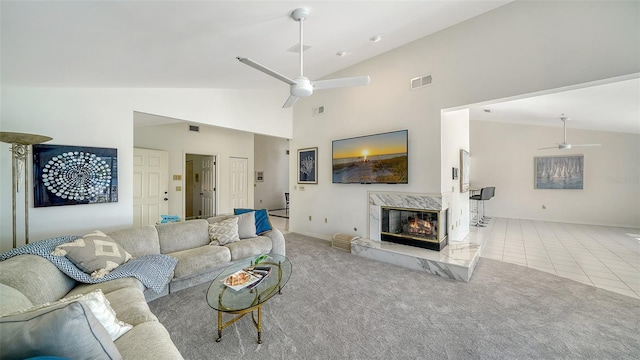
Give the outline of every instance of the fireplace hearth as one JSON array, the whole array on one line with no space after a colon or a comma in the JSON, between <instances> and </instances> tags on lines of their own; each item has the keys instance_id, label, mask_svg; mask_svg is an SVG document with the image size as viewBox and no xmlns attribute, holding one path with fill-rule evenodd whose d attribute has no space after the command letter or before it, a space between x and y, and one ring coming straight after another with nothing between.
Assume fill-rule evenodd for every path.
<instances>
[{"instance_id":1,"label":"fireplace hearth","mask_svg":"<svg viewBox=\"0 0 640 360\"><path fill-rule=\"evenodd\" d=\"M380 236L381 240L433 250L441 251L448 243L447 220L446 211L396 208L383 206L381 209L381 232Z\"/></svg>"}]
</instances>

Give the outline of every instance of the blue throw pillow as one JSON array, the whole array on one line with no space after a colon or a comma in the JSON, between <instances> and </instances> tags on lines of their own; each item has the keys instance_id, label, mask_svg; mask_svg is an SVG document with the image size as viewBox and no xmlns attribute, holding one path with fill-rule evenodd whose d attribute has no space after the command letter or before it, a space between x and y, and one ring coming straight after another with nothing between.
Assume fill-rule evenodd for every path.
<instances>
[{"instance_id":1,"label":"blue throw pillow","mask_svg":"<svg viewBox=\"0 0 640 360\"><path fill-rule=\"evenodd\" d=\"M234 215L237 215L249 212L254 212L255 219L256 233L257 235L261 235L266 232L272 230L272 228L268 217L268 213L266 209L257 210L251 209L236 208L234 211Z\"/></svg>"}]
</instances>

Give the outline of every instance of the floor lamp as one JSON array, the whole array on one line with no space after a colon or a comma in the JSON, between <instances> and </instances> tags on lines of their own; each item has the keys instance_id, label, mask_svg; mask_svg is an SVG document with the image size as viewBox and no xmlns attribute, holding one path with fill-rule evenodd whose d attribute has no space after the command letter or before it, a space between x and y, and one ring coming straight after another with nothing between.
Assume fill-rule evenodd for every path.
<instances>
[{"instance_id":1,"label":"floor lamp","mask_svg":"<svg viewBox=\"0 0 640 360\"><path fill-rule=\"evenodd\" d=\"M24 188L24 193L25 203L24 207L25 231L25 243L29 244L28 209L29 200L28 191L28 172L27 159L30 145L46 142L53 138L45 136L32 134L9 132L0 132L0 142L10 143L12 145L11 149L12 153L12 209L13 243L13 248L16 248L17 244L16 202L16 196L19 191L19 186L22 181Z\"/></svg>"}]
</instances>

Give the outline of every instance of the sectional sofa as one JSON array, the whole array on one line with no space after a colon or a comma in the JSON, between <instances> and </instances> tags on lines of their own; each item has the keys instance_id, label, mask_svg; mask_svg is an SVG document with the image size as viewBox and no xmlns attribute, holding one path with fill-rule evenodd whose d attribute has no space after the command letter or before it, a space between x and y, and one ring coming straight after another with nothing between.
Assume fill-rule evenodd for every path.
<instances>
[{"instance_id":1,"label":"sectional sofa","mask_svg":"<svg viewBox=\"0 0 640 360\"><path fill-rule=\"evenodd\" d=\"M105 234L118 244L136 260L164 253L175 265L166 278L167 285L160 289L147 289L137 277L121 277L107 281L91 284L77 282L44 256L20 254L0 260L0 359L15 359L46 355L70 358L175 360L182 358L166 330L149 308L147 302L170 293L212 280L222 269L239 260L267 253L285 255L285 244L283 234L275 228L258 235L249 221L239 225L239 236L233 241L219 245L210 237L211 229L228 222L233 217L249 220L254 213L250 212L239 216L224 216L151 226L135 227ZM106 298L106 305L100 304L100 298Z\"/></svg>"}]
</instances>

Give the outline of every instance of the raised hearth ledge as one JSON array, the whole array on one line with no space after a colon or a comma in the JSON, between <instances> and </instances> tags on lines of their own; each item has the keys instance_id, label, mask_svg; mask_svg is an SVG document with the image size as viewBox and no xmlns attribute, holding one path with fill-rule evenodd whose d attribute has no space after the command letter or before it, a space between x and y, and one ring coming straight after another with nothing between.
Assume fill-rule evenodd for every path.
<instances>
[{"instance_id":1,"label":"raised hearth ledge","mask_svg":"<svg viewBox=\"0 0 640 360\"><path fill-rule=\"evenodd\" d=\"M360 238L352 241L351 246L351 252L356 255L370 259L389 263L455 280L469 282L480 257L481 245L465 242L457 242L451 243L440 252L394 243Z\"/></svg>"}]
</instances>

